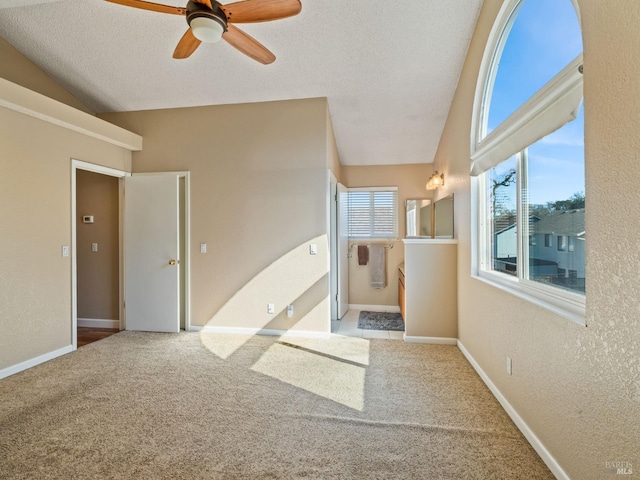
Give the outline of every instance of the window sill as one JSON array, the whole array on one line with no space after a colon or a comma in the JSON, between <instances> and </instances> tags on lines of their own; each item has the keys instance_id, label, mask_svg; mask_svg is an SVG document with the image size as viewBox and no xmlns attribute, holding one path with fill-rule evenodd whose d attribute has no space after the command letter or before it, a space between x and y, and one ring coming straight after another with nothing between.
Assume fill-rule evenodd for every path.
<instances>
[{"instance_id":1,"label":"window sill","mask_svg":"<svg viewBox=\"0 0 640 480\"><path fill-rule=\"evenodd\" d=\"M579 325L586 327L584 298L574 294L567 292L566 295L561 291L556 295L549 294L541 289L534 288L515 279L502 275L483 271L478 274L472 275L473 278L487 284L541 307L565 318Z\"/></svg>"}]
</instances>

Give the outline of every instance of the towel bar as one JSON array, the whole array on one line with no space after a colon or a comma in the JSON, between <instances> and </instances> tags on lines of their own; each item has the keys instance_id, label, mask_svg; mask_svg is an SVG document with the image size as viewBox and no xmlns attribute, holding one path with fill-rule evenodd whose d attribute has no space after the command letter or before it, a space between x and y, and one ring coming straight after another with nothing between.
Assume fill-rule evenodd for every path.
<instances>
[{"instance_id":1,"label":"towel bar","mask_svg":"<svg viewBox=\"0 0 640 480\"><path fill-rule=\"evenodd\" d=\"M353 249L353 248L358 246L359 245L366 245L368 246L372 244L366 243L359 243L357 242L350 245L349 249ZM392 249L394 248L394 245L392 244L388 244L384 246L385 248Z\"/></svg>"}]
</instances>

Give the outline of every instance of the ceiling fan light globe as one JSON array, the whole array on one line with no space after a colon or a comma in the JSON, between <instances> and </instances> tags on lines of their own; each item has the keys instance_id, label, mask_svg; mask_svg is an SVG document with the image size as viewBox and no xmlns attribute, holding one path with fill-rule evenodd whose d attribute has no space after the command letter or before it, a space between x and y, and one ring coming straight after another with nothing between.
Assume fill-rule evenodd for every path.
<instances>
[{"instance_id":1,"label":"ceiling fan light globe","mask_svg":"<svg viewBox=\"0 0 640 480\"><path fill-rule=\"evenodd\" d=\"M213 19L205 17L198 17L191 20L190 25L193 35L202 42L209 43L215 43L220 41L225 30L221 24Z\"/></svg>"}]
</instances>

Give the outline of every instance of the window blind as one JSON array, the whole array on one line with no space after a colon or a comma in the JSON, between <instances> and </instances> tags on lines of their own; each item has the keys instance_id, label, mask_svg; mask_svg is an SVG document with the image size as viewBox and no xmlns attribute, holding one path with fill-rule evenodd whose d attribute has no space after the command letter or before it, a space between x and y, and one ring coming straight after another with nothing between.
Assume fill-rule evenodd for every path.
<instances>
[{"instance_id":1,"label":"window blind","mask_svg":"<svg viewBox=\"0 0 640 480\"><path fill-rule=\"evenodd\" d=\"M582 79L582 74L579 69L582 64L582 53L550 81L548 85L537 93L479 143L471 158L472 165L471 175L476 176L490 169L576 118L581 106L583 96Z\"/></svg>"},{"instance_id":2,"label":"window blind","mask_svg":"<svg viewBox=\"0 0 640 480\"><path fill-rule=\"evenodd\" d=\"M348 233L351 238L386 239L397 238L398 232L398 200L397 187L385 187L381 188L357 188L349 189L347 193L348 209Z\"/></svg>"}]
</instances>

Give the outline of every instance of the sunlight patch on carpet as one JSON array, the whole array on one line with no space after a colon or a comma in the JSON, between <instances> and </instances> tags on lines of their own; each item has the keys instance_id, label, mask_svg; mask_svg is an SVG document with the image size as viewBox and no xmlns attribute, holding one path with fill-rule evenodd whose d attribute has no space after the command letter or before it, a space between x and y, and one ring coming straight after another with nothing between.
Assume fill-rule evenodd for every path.
<instances>
[{"instance_id":1,"label":"sunlight patch on carpet","mask_svg":"<svg viewBox=\"0 0 640 480\"><path fill-rule=\"evenodd\" d=\"M319 355L305 349L296 348L292 346L277 343L270 346L257 362L253 366L251 370L263 374L359 411L363 411L364 407L365 368L350 362L342 361L323 355Z\"/></svg>"},{"instance_id":2,"label":"sunlight patch on carpet","mask_svg":"<svg viewBox=\"0 0 640 480\"><path fill-rule=\"evenodd\" d=\"M350 362L354 362L364 366L370 365L370 341L364 338L335 336L328 339L307 338L297 337L289 337L283 338L283 341L306 349L315 351L323 355L334 357Z\"/></svg>"},{"instance_id":3,"label":"sunlight patch on carpet","mask_svg":"<svg viewBox=\"0 0 640 480\"><path fill-rule=\"evenodd\" d=\"M255 335L231 334L216 334L200 332L200 340L205 347L215 355L223 360L229 358L235 351L239 349Z\"/></svg>"}]
</instances>

